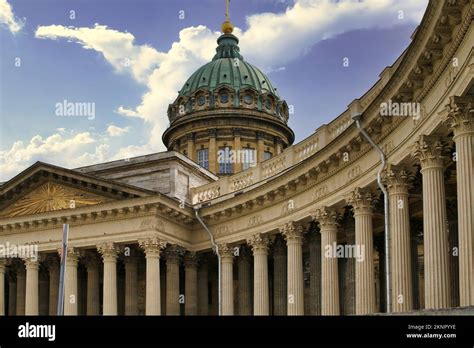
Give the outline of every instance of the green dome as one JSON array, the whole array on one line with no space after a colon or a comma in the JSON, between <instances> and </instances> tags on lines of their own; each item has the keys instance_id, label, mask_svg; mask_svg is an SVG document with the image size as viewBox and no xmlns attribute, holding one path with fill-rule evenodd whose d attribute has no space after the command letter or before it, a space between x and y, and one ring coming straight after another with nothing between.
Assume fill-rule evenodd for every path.
<instances>
[{"instance_id":1,"label":"green dome","mask_svg":"<svg viewBox=\"0 0 474 348\"><path fill-rule=\"evenodd\" d=\"M196 90L203 89L213 92L219 87L226 85L237 92L242 89L251 88L255 90L259 93L271 93L278 99L278 94L268 78L263 72L253 65L245 61L239 52L238 41L237 37L231 34L224 34L219 37L218 42L217 52L212 61L204 65L191 75L179 92L179 96L192 96Z\"/></svg>"}]
</instances>

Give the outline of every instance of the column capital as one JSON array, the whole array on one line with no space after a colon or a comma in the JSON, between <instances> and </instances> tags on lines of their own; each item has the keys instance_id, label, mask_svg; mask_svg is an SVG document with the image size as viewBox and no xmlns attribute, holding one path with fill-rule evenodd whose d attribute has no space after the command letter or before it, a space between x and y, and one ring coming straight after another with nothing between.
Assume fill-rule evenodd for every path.
<instances>
[{"instance_id":1,"label":"column capital","mask_svg":"<svg viewBox=\"0 0 474 348\"><path fill-rule=\"evenodd\" d=\"M184 259L184 263L185 267L190 268L195 268L197 267L199 258L196 252L194 251L187 251L185 254Z\"/></svg>"},{"instance_id":2,"label":"column capital","mask_svg":"<svg viewBox=\"0 0 474 348\"><path fill-rule=\"evenodd\" d=\"M27 257L22 259L25 264L26 269L39 269L39 259L36 257Z\"/></svg>"},{"instance_id":3,"label":"column capital","mask_svg":"<svg viewBox=\"0 0 474 348\"><path fill-rule=\"evenodd\" d=\"M449 98L449 102L446 106L446 112L443 118L443 123L448 126L449 129L453 130L454 134L454 140L461 135L470 133L471 135L474 134L474 104L473 99L469 97L452 96Z\"/></svg>"},{"instance_id":4,"label":"column capital","mask_svg":"<svg viewBox=\"0 0 474 348\"><path fill-rule=\"evenodd\" d=\"M360 188L358 187L351 191L347 200L352 207L355 216L361 214L367 214L372 215L373 213L374 195L369 188Z\"/></svg>"},{"instance_id":5,"label":"column capital","mask_svg":"<svg viewBox=\"0 0 474 348\"><path fill-rule=\"evenodd\" d=\"M384 174L384 179L386 183L388 188L389 194L408 194L408 190L409 186L414 178L414 174L412 170L403 166L398 166L389 164Z\"/></svg>"},{"instance_id":6,"label":"column capital","mask_svg":"<svg viewBox=\"0 0 474 348\"><path fill-rule=\"evenodd\" d=\"M184 251L180 246L173 244L167 247L164 254L167 263L179 263L180 258L184 252Z\"/></svg>"},{"instance_id":7,"label":"column capital","mask_svg":"<svg viewBox=\"0 0 474 348\"><path fill-rule=\"evenodd\" d=\"M98 251L101 255L104 261L116 261L117 257L118 257L119 249L113 242L105 242L98 245L97 244L97 249Z\"/></svg>"},{"instance_id":8,"label":"column capital","mask_svg":"<svg viewBox=\"0 0 474 348\"><path fill-rule=\"evenodd\" d=\"M259 233L252 236L247 239L247 242L252 249L254 255L257 253L267 253L268 250L269 240L268 236L265 234Z\"/></svg>"},{"instance_id":9,"label":"column capital","mask_svg":"<svg viewBox=\"0 0 474 348\"><path fill-rule=\"evenodd\" d=\"M2 270L3 269L4 271L7 265L7 263L8 263L6 258L0 258L0 270Z\"/></svg>"},{"instance_id":10,"label":"column capital","mask_svg":"<svg viewBox=\"0 0 474 348\"><path fill-rule=\"evenodd\" d=\"M443 168L444 170L446 157L448 153L449 149L439 136L427 135L420 135L419 139L413 144L412 157L420 162L422 173L425 169L436 168Z\"/></svg>"},{"instance_id":11,"label":"column capital","mask_svg":"<svg viewBox=\"0 0 474 348\"><path fill-rule=\"evenodd\" d=\"M333 208L327 207L324 206L310 213L313 219L319 222L320 227L324 227L337 228L338 224L337 220L338 216L337 210Z\"/></svg>"},{"instance_id":12,"label":"column capital","mask_svg":"<svg viewBox=\"0 0 474 348\"><path fill-rule=\"evenodd\" d=\"M80 251L75 247L68 247L66 257L67 263L77 264L80 257ZM58 248L58 253L62 259L62 248Z\"/></svg>"},{"instance_id":13,"label":"column capital","mask_svg":"<svg viewBox=\"0 0 474 348\"><path fill-rule=\"evenodd\" d=\"M233 260L234 254L234 248L232 247L227 243L223 243L218 245L219 254L221 258L221 259L232 260Z\"/></svg>"},{"instance_id":14,"label":"column capital","mask_svg":"<svg viewBox=\"0 0 474 348\"><path fill-rule=\"evenodd\" d=\"M304 228L303 228L302 224L294 222L295 221L291 221L279 226L279 230L280 232L284 237L287 242L297 242L302 243L303 241Z\"/></svg>"},{"instance_id":15,"label":"column capital","mask_svg":"<svg viewBox=\"0 0 474 348\"><path fill-rule=\"evenodd\" d=\"M138 240L139 247L144 250L145 253L147 257L150 256L160 257L161 250L165 248L167 244L167 242L163 240L156 236L151 236L153 237L150 237Z\"/></svg>"}]
</instances>

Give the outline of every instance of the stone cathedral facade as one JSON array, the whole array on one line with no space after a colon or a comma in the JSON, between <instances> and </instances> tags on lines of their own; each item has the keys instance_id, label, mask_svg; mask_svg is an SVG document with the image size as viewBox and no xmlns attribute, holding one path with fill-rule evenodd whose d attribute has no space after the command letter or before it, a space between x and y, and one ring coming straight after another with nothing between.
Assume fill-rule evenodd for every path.
<instances>
[{"instance_id":1,"label":"stone cathedral facade","mask_svg":"<svg viewBox=\"0 0 474 348\"><path fill-rule=\"evenodd\" d=\"M387 156L387 166L382 174L390 205L390 301L393 313L474 306L474 49L473 2L466 0L430 1L425 14L406 51L389 67L385 68L372 88L348 106L347 110L297 144L287 123L292 111L265 74L244 59L229 21L225 21L214 59L196 71L185 83L168 110L170 125L162 137L169 151L73 169L37 162L0 186L0 241L4 257L0 259L0 315L53 315L57 312L60 249L63 223L71 226L65 278L65 315L215 315L219 313L218 257L203 224L208 228L218 247L221 270L221 311L223 315L347 315L385 312L387 305L383 198L375 179L381 160L354 124L352 116L360 113L362 125ZM419 105L419 113L401 116L393 106L402 106ZM241 161L228 160L231 151L245 158ZM381 112L381 105L389 106L390 115Z\"/></svg>"}]
</instances>

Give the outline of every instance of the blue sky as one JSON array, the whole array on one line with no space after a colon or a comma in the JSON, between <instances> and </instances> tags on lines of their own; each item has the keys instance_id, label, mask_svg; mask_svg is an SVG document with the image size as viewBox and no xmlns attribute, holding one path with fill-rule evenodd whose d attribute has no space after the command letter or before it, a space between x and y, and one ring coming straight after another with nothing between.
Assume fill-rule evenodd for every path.
<instances>
[{"instance_id":1,"label":"blue sky","mask_svg":"<svg viewBox=\"0 0 474 348\"><path fill-rule=\"evenodd\" d=\"M8 179L38 160L72 168L84 165L165 150L160 137L167 125L166 106L173 101L180 87L194 70L212 58L220 25L224 19L224 0L69 0L0 0L0 167L0 182ZM418 24L428 1L387 0L343 1L321 0L233 0L230 5L231 16L244 58L264 70L278 89L280 96L294 107L295 113L289 117L298 142L311 134L317 127L335 118L353 99L362 95L374 84L383 68L392 64L410 42L410 36ZM61 117L56 115L56 104L65 101L95 103L95 117ZM343 67L343 57L349 58L349 67Z\"/></svg>"}]
</instances>

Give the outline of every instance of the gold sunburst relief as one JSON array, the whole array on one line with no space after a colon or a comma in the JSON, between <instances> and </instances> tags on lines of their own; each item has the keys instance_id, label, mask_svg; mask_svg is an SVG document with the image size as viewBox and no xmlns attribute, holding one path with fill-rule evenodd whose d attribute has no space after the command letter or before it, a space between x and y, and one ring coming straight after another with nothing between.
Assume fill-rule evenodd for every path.
<instances>
[{"instance_id":1,"label":"gold sunburst relief","mask_svg":"<svg viewBox=\"0 0 474 348\"><path fill-rule=\"evenodd\" d=\"M48 182L40 186L32 192L21 198L12 204L3 211L0 216L5 217L10 217L24 215L32 215L52 211L67 209L72 209L83 206L99 204L105 200L98 196L53 183Z\"/></svg>"}]
</instances>

